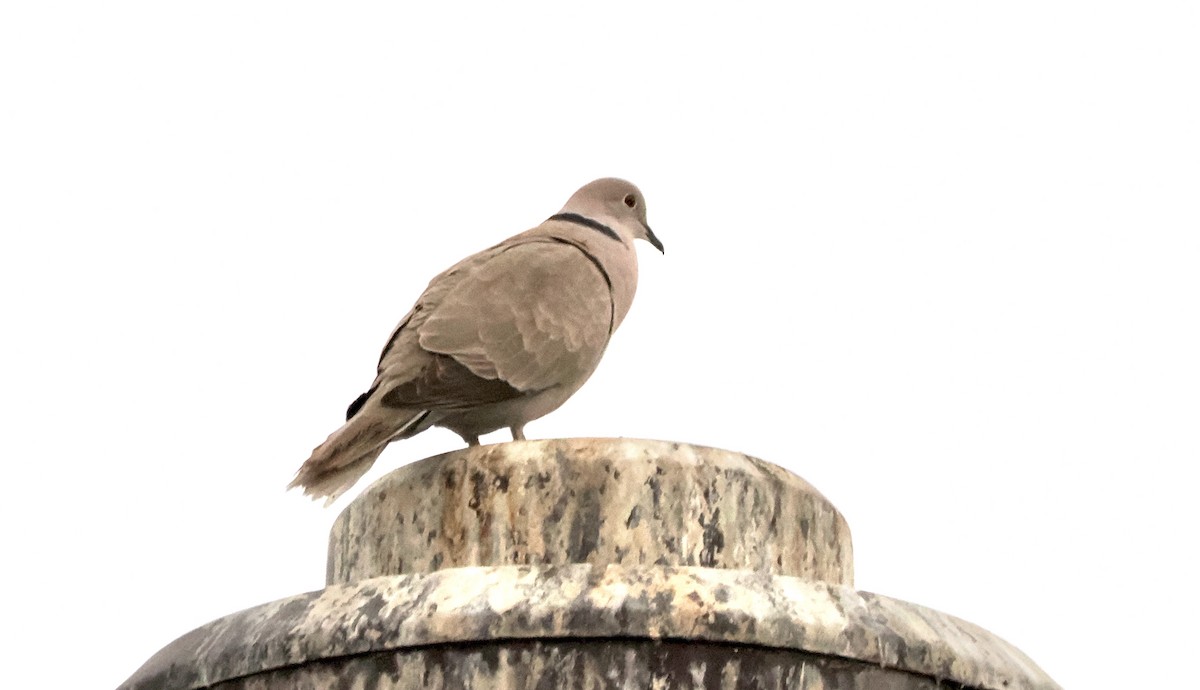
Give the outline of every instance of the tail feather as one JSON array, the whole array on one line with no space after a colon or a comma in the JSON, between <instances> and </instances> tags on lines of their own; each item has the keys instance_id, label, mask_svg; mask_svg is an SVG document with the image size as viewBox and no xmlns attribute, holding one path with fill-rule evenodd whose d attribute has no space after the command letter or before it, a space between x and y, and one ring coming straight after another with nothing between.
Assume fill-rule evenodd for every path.
<instances>
[{"instance_id":1,"label":"tail feather","mask_svg":"<svg viewBox=\"0 0 1200 690\"><path fill-rule=\"evenodd\" d=\"M393 440L410 436L417 431L428 416L428 411L416 411L409 416L397 415L395 410L363 410L327 438L300 467L287 489L302 487L306 495L314 499L325 498L325 506L329 505L359 480L371 467L387 445Z\"/></svg>"}]
</instances>

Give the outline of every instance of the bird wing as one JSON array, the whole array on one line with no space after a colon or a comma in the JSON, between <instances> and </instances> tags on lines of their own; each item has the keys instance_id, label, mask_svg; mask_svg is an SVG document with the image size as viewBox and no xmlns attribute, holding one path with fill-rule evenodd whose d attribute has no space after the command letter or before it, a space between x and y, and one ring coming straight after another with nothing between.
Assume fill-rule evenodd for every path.
<instances>
[{"instance_id":1,"label":"bird wing","mask_svg":"<svg viewBox=\"0 0 1200 690\"><path fill-rule=\"evenodd\" d=\"M495 253L471 269L435 304L417 328L419 346L428 352L450 357L478 379L505 384L524 394L574 382L591 374L607 344L613 323L613 305L610 281L601 264L581 245L565 239L540 236L495 248Z\"/></svg>"}]
</instances>

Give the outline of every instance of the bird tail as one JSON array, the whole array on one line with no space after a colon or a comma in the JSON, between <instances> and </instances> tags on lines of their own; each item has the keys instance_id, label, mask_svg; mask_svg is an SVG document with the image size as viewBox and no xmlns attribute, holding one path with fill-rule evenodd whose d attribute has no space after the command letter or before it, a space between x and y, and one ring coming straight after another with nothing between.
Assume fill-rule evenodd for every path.
<instances>
[{"instance_id":1,"label":"bird tail","mask_svg":"<svg viewBox=\"0 0 1200 690\"><path fill-rule=\"evenodd\" d=\"M369 470L383 450L393 440L409 437L421 430L421 425L429 415L429 411L414 411L411 416L397 415L397 410L365 409L350 418L345 424L314 449L311 456L304 462L287 488L301 487L306 495L314 499L325 498L325 506L329 505L353 485Z\"/></svg>"}]
</instances>

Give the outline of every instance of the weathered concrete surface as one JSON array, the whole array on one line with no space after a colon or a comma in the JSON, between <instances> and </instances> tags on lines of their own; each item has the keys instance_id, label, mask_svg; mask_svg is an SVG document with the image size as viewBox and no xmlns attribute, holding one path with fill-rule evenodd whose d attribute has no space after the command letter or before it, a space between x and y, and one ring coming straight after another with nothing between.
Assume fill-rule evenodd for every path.
<instances>
[{"instance_id":1,"label":"weathered concrete surface","mask_svg":"<svg viewBox=\"0 0 1200 690\"><path fill-rule=\"evenodd\" d=\"M415 673L441 674L443 687L507 687L479 681L473 684L447 680L449 672L419 647L497 642L494 651L475 650L483 661L515 653L512 641L545 642L613 641L652 640L721 643L851 659L873 667L906 672L903 678L867 685L828 685L824 687L918 688L906 674L988 690L1053 689L1059 687L1020 651L979 627L931 609L837 585L765 573L697 567L575 565L547 567L507 566L450 569L427 574L379 577L352 585L338 585L242 611L199 628L161 651L121 688L131 690L203 688L242 677L246 688L426 687L400 684ZM360 674L380 663L395 665L383 678L361 686L321 684L334 667ZM651 660L627 657L631 679L654 674ZM611 659L599 654L589 661L577 654L561 662L610 668ZM800 687L786 669L802 669L802 657L777 669L794 684L773 683L763 687ZM301 682L303 673L286 668L314 663L311 679ZM496 663L496 678L514 677L512 667ZM753 673L776 673L756 666ZM276 674L251 681L260 673Z\"/></svg>"},{"instance_id":2,"label":"weathered concrete surface","mask_svg":"<svg viewBox=\"0 0 1200 690\"><path fill-rule=\"evenodd\" d=\"M347 583L376 576L425 572L464 566L594 564L697 566L754 571L852 585L852 551L849 527L833 505L807 482L777 466L736 452L676 443L622 439L565 439L506 443L459 450L405 466L377 481L340 514L331 533L328 583Z\"/></svg>"},{"instance_id":3,"label":"weathered concrete surface","mask_svg":"<svg viewBox=\"0 0 1200 690\"><path fill-rule=\"evenodd\" d=\"M508 443L457 451L409 465L379 480L343 511L331 532L327 589L284 599L220 618L182 637L152 657L121 690L282 689L525 688L704 688L910 690L940 687L994 690L1053 690L1059 687L1021 652L977 626L921 606L852 590L852 550L847 522L813 487L783 469L738 453L673 443L614 439L575 439Z\"/></svg>"},{"instance_id":4,"label":"weathered concrete surface","mask_svg":"<svg viewBox=\"0 0 1200 690\"><path fill-rule=\"evenodd\" d=\"M686 642L634 640L589 640L585 641L505 641L493 644L442 645L330 660L314 666L292 667L218 684L216 690L340 690L347 687L362 690L457 690L466 688L520 690L705 690L954 690L962 686L896 670L871 666L860 662L766 648Z\"/></svg>"}]
</instances>

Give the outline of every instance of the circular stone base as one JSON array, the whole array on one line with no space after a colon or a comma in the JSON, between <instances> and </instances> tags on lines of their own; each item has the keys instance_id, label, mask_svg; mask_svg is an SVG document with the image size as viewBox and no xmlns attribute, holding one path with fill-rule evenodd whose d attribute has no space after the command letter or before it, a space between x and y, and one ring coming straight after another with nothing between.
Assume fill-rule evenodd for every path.
<instances>
[{"instance_id":1,"label":"circular stone base","mask_svg":"<svg viewBox=\"0 0 1200 690\"><path fill-rule=\"evenodd\" d=\"M852 586L852 548L848 525L832 504L807 482L777 466L736 452L677 443L621 439L563 439L512 442L455 451L407 465L378 480L344 510L332 528L327 583L349 583L377 576L427 572L469 566L593 564L691 566L752 571Z\"/></svg>"},{"instance_id":2,"label":"circular stone base","mask_svg":"<svg viewBox=\"0 0 1200 690\"><path fill-rule=\"evenodd\" d=\"M361 687L396 688L443 687L593 687L568 682L574 669L614 670L613 650L622 650L624 665L616 669L640 687L661 687L635 682L645 678L668 678L667 687L720 687L728 663L749 678L770 679L761 686L737 684L730 687L795 688L891 688L964 687L991 690L1061 690L1028 657L988 631L949 615L909 603L840 586L766 574L698 567L636 567L574 565L553 567L512 566L442 570L431 574L382 577L287 598L235 613L196 629L157 653L120 690L195 690L212 687L257 689ZM512 662L542 663L543 676L522 676ZM674 643L670 670L657 667L665 645ZM805 685L794 673L817 673L827 684ZM707 680L702 684L686 684L697 673ZM425 684L440 676L444 685Z\"/></svg>"}]
</instances>

